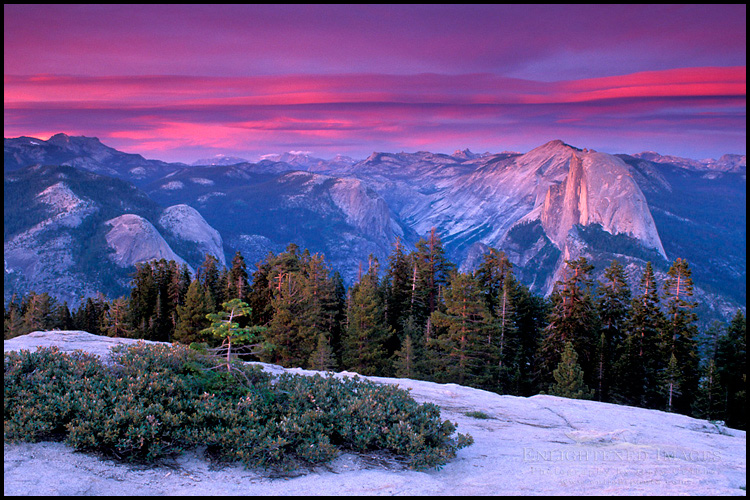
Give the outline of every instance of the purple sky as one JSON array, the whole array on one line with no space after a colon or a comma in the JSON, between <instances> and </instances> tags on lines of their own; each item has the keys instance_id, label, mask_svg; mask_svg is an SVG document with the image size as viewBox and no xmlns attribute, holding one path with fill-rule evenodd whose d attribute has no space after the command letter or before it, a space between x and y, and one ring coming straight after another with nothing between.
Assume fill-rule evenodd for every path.
<instances>
[{"instance_id":1,"label":"purple sky","mask_svg":"<svg viewBox=\"0 0 750 500\"><path fill-rule=\"evenodd\" d=\"M650 151L696 158L717 157L725 153L746 153L746 5L573 5L336 5L206 6L4 5L5 137L30 136L45 139L58 132L98 137L107 145L151 158L188 162L222 153L256 160L262 154L302 149L325 159L339 153L362 158L374 151L418 151L449 152L467 147L477 152L526 151L552 139L612 153Z\"/></svg>"}]
</instances>

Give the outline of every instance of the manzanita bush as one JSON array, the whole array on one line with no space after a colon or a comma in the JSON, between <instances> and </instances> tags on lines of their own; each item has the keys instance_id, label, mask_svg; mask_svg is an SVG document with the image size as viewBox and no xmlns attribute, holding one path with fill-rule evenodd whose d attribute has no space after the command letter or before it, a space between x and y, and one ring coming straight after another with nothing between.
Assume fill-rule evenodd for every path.
<instances>
[{"instance_id":1,"label":"manzanita bush","mask_svg":"<svg viewBox=\"0 0 750 500\"><path fill-rule=\"evenodd\" d=\"M246 466L281 466L287 468L330 461L342 450L365 452L385 449L416 470L442 466L455 456L457 450L474 442L470 435L455 434L455 425L441 420L439 408L432 404L417 404L405 390L360 379L285 374L274 378L256 366L236 362L230 371L210 369L217 361L188 347L141 344L113 348L113 364L105 365L95 356L79 352L65 354L54 348L4 353L4 437L8 441L64 440L77 449L102 452L121 459L151 462L199 446L205 446L208 453L223 460L243 462Z\"/></svg>"}]
</instances>

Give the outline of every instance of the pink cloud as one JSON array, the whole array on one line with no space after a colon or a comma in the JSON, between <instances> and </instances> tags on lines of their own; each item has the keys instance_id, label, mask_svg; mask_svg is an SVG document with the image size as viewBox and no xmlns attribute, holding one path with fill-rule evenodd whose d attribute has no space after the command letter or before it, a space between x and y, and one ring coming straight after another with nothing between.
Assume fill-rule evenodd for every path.
<instances>
[{"instance_id":1,"label":"pink cloud","mask_svg":"<svg viewBox=\"0 0 750 500\"><path fill-rule=\"evenodd\" d=\"M507 78L489 74L444 75L436 74L394 75L364 74L304 75L211 78L164 76L79 77L47 75L5 76L5 136L34 135L39 130L97 136L127 142L132 151L167 152L202 147L215 150L261 154L276 151L283 145L316 151L322 156L343 152L362 156L379 147L406 149L430 147L449 152L460 147L497 144L496 149L516 149L507 138L526 136L532 147L553 138L566 138L566 134L589 135L581 146L596 147L593 141L633 134L630 129L663 127L664 132L684 141L676 131L685 126L697 131L744 130L746 83L744 67L719 68L707 67L633 73L621 76L554 82L543 82Z\"/></svg>"}]
</instances>

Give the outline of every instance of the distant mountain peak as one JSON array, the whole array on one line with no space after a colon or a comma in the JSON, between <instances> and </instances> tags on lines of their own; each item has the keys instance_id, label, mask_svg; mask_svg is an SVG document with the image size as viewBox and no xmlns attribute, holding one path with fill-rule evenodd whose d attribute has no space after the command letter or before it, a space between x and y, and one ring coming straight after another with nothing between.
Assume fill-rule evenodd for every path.
<instances>
[{"instance_id":1,"label":"distant mountain peak","mask_svg":"<svg viewBox=\"0 0 750 500\"><path fill-rule=\"evenodd\" d=\"M73 136L63 133L59 133L50 137L47 142L56 145L66 147L72 144L81 144L104 147L108 149L112 149L102 143L97 137L77 136Z\"/></svg>"},{"instance_id":2,"label":"distant mountain peak","mask_svg":"<svg viewBox=\"0 0 750 500\"><path fill-rule=\"evenodd\" d=\"M746 171L746 155L730 154L724 154L717 160L713 158L698 160L670 155L665 155L652 151L644 151L644 152L633 154L632 157L660 164L670 164L690 170L699 171L707 171L730 172L741 173Z\"/></svg>"},{"instance_id":3,"label":"distant mountain peak","mask_svg":"<svg viewBox=\"0 0 750 500\"><path fill-rule=\"evenodd\" d=\"M481 155L474 153L467 148L463 150L457 150L453 152L451 156L455 158L460 160L464 160L475 159L481 156Z\"/></svg>"},{"instance_id":4,"label":"distant mountain peak","mask_svg":"<svg viewBox=\"0 0 750 500\"><path fill-rule=\"evenodd\" d=\"M584 150L571 145L559 139L555 139L548 142L536 148L532 151L542 150L557 151L563 151L567 152L571 150L583 152Z\"/></svg>"},{"instance_id":5,"label":"distant mountain peak","mask_svg":"<svg viewBox=\"0 0 750 500\"><path fill-rule=\"evenodd\" d=\"M217 154L212 158L200 159L195 161L191 163L191 166L225 166L234 165L240 163L248 163L249 160L239 157L229 155L221 154Z\"/></svg>"},{"instance_id":6,"label":"distant mountain peak","mask_svg":"<svg viewBox=\"0 0 750 500\"><path fill-rule=\"evenodd\" d=\"M57 133L49 138L49 140L54 142L65 141L65 142L69 141L70 137L70 136L64 133Z\"/></svg>"}]
</instances>

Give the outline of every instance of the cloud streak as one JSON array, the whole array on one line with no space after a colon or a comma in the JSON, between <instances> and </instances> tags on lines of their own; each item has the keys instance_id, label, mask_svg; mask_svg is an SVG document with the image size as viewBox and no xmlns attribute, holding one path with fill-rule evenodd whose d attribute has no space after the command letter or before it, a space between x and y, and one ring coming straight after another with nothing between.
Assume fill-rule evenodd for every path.
<instances>
[{"instance_id":1,"label":"cloud streak","mask_svg":"<svg viewBox=\"0 0 750 500\"><path fill-rule=\"evenodd\" d=\"M611 128L613 133L629 135L628 127L662 125L677 134L685 121L693 129L743 128L746 87L745 67L720 68L708 67L636 73L614 77L548 82L506 78L488 74L445 75L433 74L403 75L356 74L209 78L168 76L90 77L43 75L5 77L5 135L20 132L35 123L46 123L51 133L56 130L76 131L84 123L89 134L131 142L133 149L150 134L177 150L181 142L262 154L277 144L297 143L301 148L314 150L338 144L346 153L362 156L372 151L361 148L379 137L381 147L407 149L427 145L434 147L465 147L468 140L471 146L496 149L520 126L537 142L573 132L582 137L584 131ZM143 145L156 152L153 143ZM534 142L517 146L533 147Z\"/></svg>"}]
</instances>

